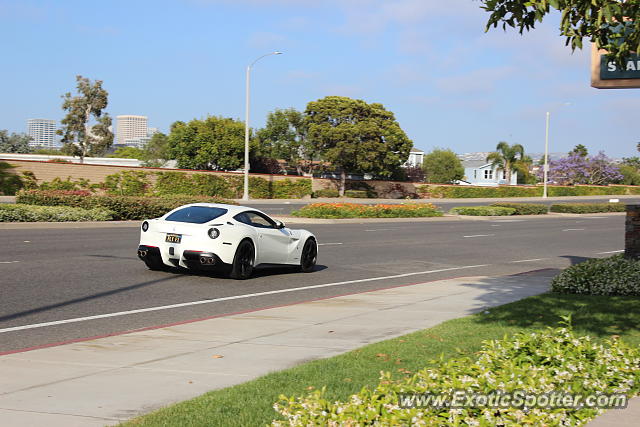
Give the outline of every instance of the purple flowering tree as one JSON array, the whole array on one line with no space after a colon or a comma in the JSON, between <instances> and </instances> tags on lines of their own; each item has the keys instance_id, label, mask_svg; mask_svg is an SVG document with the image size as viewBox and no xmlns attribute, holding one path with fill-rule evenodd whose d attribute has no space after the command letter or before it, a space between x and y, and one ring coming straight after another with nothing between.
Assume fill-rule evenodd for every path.
<instances>
[{"instance_id":1,"label":"purple flowering tree","mask_svg":"<svg viewBox=\"0 0 640 427\"><path fill-rule=\"evenodd\" d=\"M549 171L548 178L550 183L555 183L565 185L585 184L594 185L607 185L613 183L620 182L623 178L618 167L601 151L597 155L589 157L582 156L577 153L570 153L569 156L549 163ZM537 175L542 178L543 172L540 170Z\"/></svg>"}]
</instances>

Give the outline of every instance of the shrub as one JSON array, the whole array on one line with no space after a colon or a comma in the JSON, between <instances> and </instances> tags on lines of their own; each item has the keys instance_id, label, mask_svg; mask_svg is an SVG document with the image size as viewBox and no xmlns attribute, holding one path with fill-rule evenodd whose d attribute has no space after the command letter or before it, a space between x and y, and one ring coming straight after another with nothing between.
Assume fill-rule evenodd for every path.
<instances>
[{"instance_id":1,"label":"shrub","mask_svg":"<svg viewBox=\"0 0 640 427\"><path fill-rule=\"evenodd\" d=\"M622 255L617 255L601 259L592 259L569 267L553 279L551 283L552 292L572 294L609 295L640 296L640 261L626 258Z\"/></svg>"},{"instance_id":2,"label":"shrub","mask_svg":"<svg viewBox=\"0 0 640 427\"><path fill-rule=\"evenodd\" d=\"M438 211L434 205L430 204L408 204L388 205L384 204L372 205L367 205L347 203L315 203L307 205L300 209L291 213L294 216L314 218L381 218L404 217L435 217L442 216L442 212Z\"/></svg>"},{"instance_id":3,"label":"shrub","mask_svg":"<svg viewBox=\"0 0 640 427\"><path fill-rule=\"evenodd\" d=\"M547 206L542 204L528 203L514 203L502 202L490 205L496 207L503 207L515 209L514 215L538 215L547 214L549 210Z\"/></svg>"},{"instance_id":4,"label":"shrub","mask_svg":"<svg viewBox=\"0 0 640 427\"><path fill-rule=\"evenodd\" d=\"M477 216L506 216L515 214L516 209L507 207L485 206L470 206L466 207L455 207L449 212L460 215Z\"/></svg>"},{"instance_id":5,"label":"shrub","mask_svg":"<svg viewBox=\"0 0 640 427\"><path fill-rule=\"evenodd\" d=\"M47 161L47 162L54 163L74 163L69 160L60 158L53 158L48 160Z\"/></svg>"},{"instance_id":6,"label":"shrub","mask_svg":"<svg viewBox=\"0 0 640 427\"><path fill-rule=\"evenodd\" d=\"M39 222L43 221L52 222L85 221L108 221L113 219L113 212L103 208L86 209L61 206L42 206L15 204L2 204L0 207L0 222Z\"/></svg>"},{"instance_id":7,"label":"shrub","mask_svg":"<svg viewBox=\"0 0 640 427\"><path fill-rule=\"evenodd\" d=\"M149 173L142 171L124 171L107 176L103 185L108 194L121 195L142 195L146 193L149 187Z\"/></svg>"},{"instance_id":8,"label":"shrub","mask_svg":"<svg viewBox=\"0 0 640 427\"><path fill-rule=\"evenodd\" d=\"M490 187L468 186L451 186L421 185L416 190L425 197L434 198L487 198L510 197L533 197L542 195L542 187L526 187L506 186Z\"/></svg>"},{"instance_id":9,"label":"shrub","mask_svg":"<svg viewBox=\"0 0 640 427\"><path fill-rule=\"evenodd\" d=\"M569 326L527 333L521 333L499 340L486 341L475 357L462 357L431 362L431 366L403 379L393 379L390 373L382 373L379 384L372 390L367 386L344 402L329 401L323 396L324 390L314 392L304 397L282 397L273 407L284 417L284 421L273 421L272 426L359 425L472 425L481 426L504 425L582 425L603 411L589 406L530 407L526 400L496 407L485 401L483 406L478 398L475 405L453 407L432 405L408 407L415 399L428 396L442 396L449 401L459 392L496 397L507 394L514 396L516 392L539 395L546 393L565 395L623 394L629 397L636 395L640 389L640 350L616 339L600 343L588 336L582 337L576 336Z\"/></svg>"},{"instance_id":10,"label":"shrub","mask_svg":"<svg viewBox=\"0 0 640 427\"><path fill-rule=\"evenodd\" d=\"M574 213L578 214L589 213L622 212L626 212L626 205L619 203L566 203L564 204L555 204L550 207L550 212L563 213Z\"/></svg>"},{"instance_id":11,"label":"shrub","mask_svg":"<svg viewBox=\"0 0 640 427\"><path fill-rule=\"evenodd\" d=\"M155 184L153 188L153 192L158 195L181 195L204 196L214 196L232 198L238 196L229 183L224 177L213 174L194 174L190 175L184 172L157 172Z\"/></svg>"},{"instance_id":12,"label":"shrub","mask_svg":"<svg viewBox=\"0 0 640 427\"><path fill-rule=\"evenodd\" d=\"M628 193L629 187L619 186L593 186L580 185L576 186L569 186L565 187L559 186L548 186L548 194L550 197L565 196L576 196L599 195L624 195Z\"/></svg>"},{"instance_id":13,"label":"shrub","mask_svg":"<svg viewBox=\"0 0 640 427\"><path fill-rule=\"evenodd\" d=\"M23 182L20 176L12 172L11 169L14 169L15 167L5 162L0 162L0 195L13 195L19 190L23 187Z\"/></svg>"},{"instance_id":14,"label":"shrub","mask_svg":"<svg viewBox=\"0 0 640 427\"><path fill-rule=\"evenodd\" d=\"M368 198L368 196L367 191L363 190L346 190L345 193L345 197L352 198Z\"/></svg>"},{"instance_id":15,"label":"shrub","mask_svg":"<svg viewBox=\"0 0 640 427\"><path fill-rule=\"evenodd\" d=\"M88 180L83 178L73 179L69 176L64 180L59 177L54 178L52 181L47 182L43 182L36 187L41 190L61 190L70 191L75 190L90 189L91 185Z\"/></svg>"},{"instance_id":16,"label":"shrub","mask_svg":"<svg viewBox=\"0 0 640 427\"><path fill-rule=\"evenodd\" d=\"M199 202L235 204L236 203L220 198L196 196L139 197L134 196L94 195L86 191L41 191L32 190L28 191L21 191L16 198L17 203L50 206L69 206L90 209L99 207L111 210L115 220L135 220L158 217L173 209L186 204Z\"/></svg>"},{"instance_id":17,"label":"shrub","mask_svg":"<svg viewBox=\"0 0 640 427\"><path fill-rule=\"evenodd\" d=\"M322 190L318 190L313 193L313 196L317 198L332 198L339 197L339 191L334 189L320 189Z\"/></svg>"},{"instance_id":18,"label":"shrub","mask_svg":"<svg viewBox=\"0 0 640 427\"><path fill-rule=\"evenodd\" d=\"M285 179L283 180L277 180L273 182L272 197L276 199L291 198L301 198L312 194L312 184L310 179L303 179L295 180Z\"/></svg>"}]
</instances>

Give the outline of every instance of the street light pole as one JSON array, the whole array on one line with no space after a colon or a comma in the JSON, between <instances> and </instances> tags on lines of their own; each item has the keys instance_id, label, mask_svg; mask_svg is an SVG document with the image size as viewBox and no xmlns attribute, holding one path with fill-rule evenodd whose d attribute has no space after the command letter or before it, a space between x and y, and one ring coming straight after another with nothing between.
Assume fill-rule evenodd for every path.
<instances>
[{"instance_id":1,"label":"street light pole","mask_svg":"<svg viewBox=\"0 0 640 427\"><path fill-rule=\"evenodd\" d=\"M547 186L549 166L548 161L548 144L550 116L550 112L548 110L546 113L546 121L545 142L545 146L543 178L543 198L547 198Z\"/></svg>"},{"instance_id":2,"label":"street light pole","mask_svg":"<svg viewBox=\"0 0 640 427\"><path fill-rule=\"evenodd\" d=\"M245 142L244 165L244 187L242 200L247 201L249 200L249 134L250 104L250 73L253 66L257 61L267 56L274 55L279 55L283 52L276 51L261 56L256 59L246 67L246 88L245 111Z\"/></svg>"}]
</instances>

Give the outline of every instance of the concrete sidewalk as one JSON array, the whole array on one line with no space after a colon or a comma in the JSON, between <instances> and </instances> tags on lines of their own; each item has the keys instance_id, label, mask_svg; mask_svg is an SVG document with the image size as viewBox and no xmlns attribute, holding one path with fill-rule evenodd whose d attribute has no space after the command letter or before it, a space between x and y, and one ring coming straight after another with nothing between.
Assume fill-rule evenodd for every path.
<instances>
[{"instance_id":1,"label":"concrete sidewalk","mask_svg":"<svg viewBox=\"0 0 640 427\"><path fill-rule=\"evenodd\" d=\"M115 423L209 391L241 383L273 371L288 368L314 359L330 357L365 345L433 326L444 321L545 292L554 271L541 271L529 274L494 278L478 277L443 280L327 299L239 314L36 350L0 356L0 424L10 426L99 426Z\"/></svg>"}]
</instances>

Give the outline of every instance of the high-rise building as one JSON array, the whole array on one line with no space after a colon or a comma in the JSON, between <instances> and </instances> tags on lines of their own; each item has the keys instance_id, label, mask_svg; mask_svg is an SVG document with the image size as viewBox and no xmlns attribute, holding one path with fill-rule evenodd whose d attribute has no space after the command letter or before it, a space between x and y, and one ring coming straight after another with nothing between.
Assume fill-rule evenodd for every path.
<instances>
[{"instance_id":1,"label":"high-rise building","mask_svg":"<svg viewBox=\"0 0 640 427\"><path fill-rule=\"evenodd\" d=\"M146 138L148 133L148 120L147 116L131 115L117 115L116 145L127 145L127 140L139 140L139 138Z\"/></svg>"},{"instance_id":2,"label":"high-rise building","mask_svg":"<svg viewBox=\"0 0 640 427\"><path fill-rule=\"evenodd\" d=\"M31 138L29 145L33 147L44 147L51 148L56 147L56 121L51 119L28 119L27 124L27 133Z\"/></svg>"}]
</instances>

